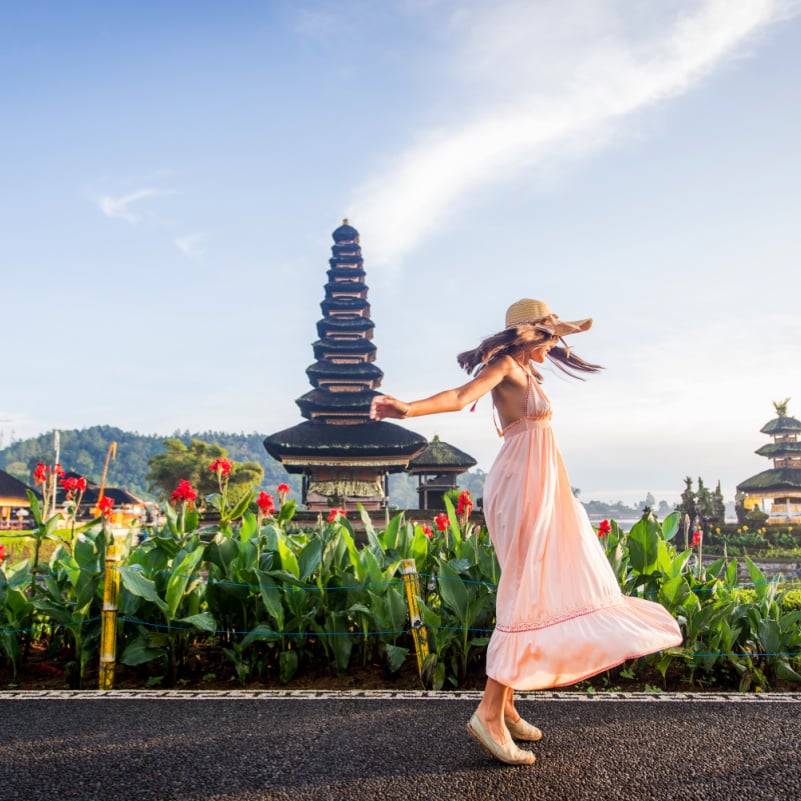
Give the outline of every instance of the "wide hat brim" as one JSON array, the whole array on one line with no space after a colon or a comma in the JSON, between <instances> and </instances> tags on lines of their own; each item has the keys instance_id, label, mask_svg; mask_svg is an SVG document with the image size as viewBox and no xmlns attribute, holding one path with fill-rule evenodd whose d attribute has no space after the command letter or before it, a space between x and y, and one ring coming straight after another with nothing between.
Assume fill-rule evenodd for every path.
<instances>
[{"instance_id":1,"label":"wide hat brim","mask_svg":"<svg viewBox=\"0 0 801 801\"><path fill-rule=\"evenodd\" d=\"M534 325L538 330L551 335L560 337L585 331L591 327L592 323L591 318L574 321L562 321L557 315L553 313L549 305L543 301L530 298L522 298L514 303L507 309L505 324L507 329L523 324Z\"/></svg>"},{"instance_id":2,"label":"wide hat brim","mask_svg":"<svg viewBox=\"0 0 801 801\"><path fill-rule=\"evenodd\" d=\"M554 315L553 321L533 323L536 328L560 337L572 334L584 332L590 329L593 322L592 318L588 318L576 321L563 321Z\"/></svg>"}]
</instances>

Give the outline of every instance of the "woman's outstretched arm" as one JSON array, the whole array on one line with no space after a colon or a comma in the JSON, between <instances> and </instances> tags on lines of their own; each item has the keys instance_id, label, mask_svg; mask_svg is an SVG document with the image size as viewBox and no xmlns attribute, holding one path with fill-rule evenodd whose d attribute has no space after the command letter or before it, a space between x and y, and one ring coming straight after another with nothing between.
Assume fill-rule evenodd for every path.
<instances>
[{"instance_id":1,"label":"woman's outstretched arm","mask_svg":"<svg viewBox=\"0 0 801 801\"><path fill-rule=\"evenodd\" d=\"M428 398L411 402L405 402L388 395L376 396L372 402L370 415L372 419L380 420L386 418L400 419L460 410L481 397L498 385L510 371L514 369L515 363L510 357L505 356L494 361L486 367L473 379L460 387L443 391Z\"/></svg>"}]
</instances>

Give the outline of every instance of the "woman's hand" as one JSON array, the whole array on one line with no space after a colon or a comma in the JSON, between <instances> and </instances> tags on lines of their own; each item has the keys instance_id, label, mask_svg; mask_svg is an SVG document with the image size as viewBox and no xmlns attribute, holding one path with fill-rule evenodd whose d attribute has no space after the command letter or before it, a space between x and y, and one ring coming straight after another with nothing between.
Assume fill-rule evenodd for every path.
<instances>
[{"instance_id":1,"label":"woman's hand","mask_svg":"<svg viewBox=\"0 0 801 801\"><path fill-rule=\"evenodd\" d=\"M380 420L385 418L402 419L408 416L410 405L391 396L385 395L381 395L373 398L371 405L370 418L374 420Z\"/></svg>"}]
</instances>

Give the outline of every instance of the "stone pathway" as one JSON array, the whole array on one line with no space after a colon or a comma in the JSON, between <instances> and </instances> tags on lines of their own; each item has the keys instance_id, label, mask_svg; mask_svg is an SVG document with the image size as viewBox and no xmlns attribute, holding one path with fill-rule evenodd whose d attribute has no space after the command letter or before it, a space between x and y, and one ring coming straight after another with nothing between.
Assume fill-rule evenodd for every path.
<instances>
[{"instance_id":1,"label":"stone pathway","mask_svg":"<svg viewBox=\"0 0 801 801\"><path fill-rule=\"evenodd\" d=\"M507 767L493 761L463 728L479 697L479 693L394 692L228 691L0 691L0 801L80 800L207 801L377 799L487 801L499 799L636 801L801 800L801 694L711 694L539 692L519 695L519 710L546 732L543 741L529 746L538 756L534 767Z\"/></svg>"}]
</instances>

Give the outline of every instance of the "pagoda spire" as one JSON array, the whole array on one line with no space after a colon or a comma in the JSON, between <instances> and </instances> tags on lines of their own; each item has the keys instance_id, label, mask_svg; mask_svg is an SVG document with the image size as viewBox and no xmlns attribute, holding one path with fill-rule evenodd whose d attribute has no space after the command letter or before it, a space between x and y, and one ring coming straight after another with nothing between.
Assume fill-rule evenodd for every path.
<instances>
[{"instance_id":1,"label":"pagoda spire","mask_svg":"<svg viewBox=\"0 0 801 801\"><path fill-rule=\"evenodd\" d=\"M336 425L368 423L371 400L381 383L383 372L375 365L376 347L372 342L374 324L370 317L370 307L358 231L345 220L333 233L332 255L329 260L328 281L324 287L325 295L321 305L323 316L317 323L318 340L312 346L316 361L307 368L306 372L313 389L297 400L303 417Z\"/></svg>"}]
</instances>

